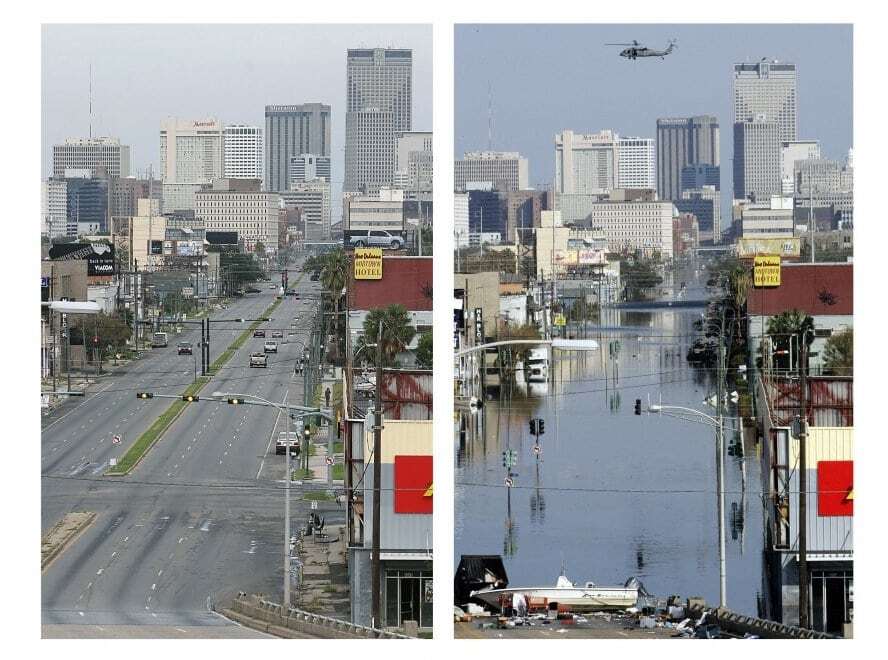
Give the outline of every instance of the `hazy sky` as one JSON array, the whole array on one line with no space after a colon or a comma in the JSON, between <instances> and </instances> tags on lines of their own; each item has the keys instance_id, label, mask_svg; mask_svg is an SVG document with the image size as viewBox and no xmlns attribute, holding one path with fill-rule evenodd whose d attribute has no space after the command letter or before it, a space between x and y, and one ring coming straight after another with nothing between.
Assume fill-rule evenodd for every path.
<instances>
[{"instance_id":1,"label":"hazy sky","mask_svg":"<svg viewBox=\"0 0 888 660\"><path fill-rule=\"evenodd\" d=\"M455 35L455 157L460 158L464 151L488 148L488 83L493 87L493 150L518 151L529 158L529 184L551 184L554 174L554 135L565 128L587 133L611 128L621 135L656 138L656 118L713 113L720 121L721 135L722 190L731 191L732 168L732 64L767 57L797 64L799 138L821 140L823 156L843 160L852 141L852 29L850 25L612 25L457 25ZM603 45L608 42L630 42L634 39L651 48L663 49L670 38L678 39L676 50L664 60L654 58L631 61L617 56L622 48Z\"/></svg>"},{"instance_id":2,"label":"hazy sky","mask_svg":"<svg viewBox=\"0 0 888 660\"><path fill-rule=\"evenodd\" d=\"M332 108L333 214L337 218L342 205L337 202L343 176L346 49L362 47L400 47L413 49L413 130L432 130L432 29L426 25L49 25L42 28L42 175L51 175L51 146L67 138L89 135L89 64L93 64L93 135L112 135L131 147L133 173L142 173L151 163L158 172L160 121L170 116L192 119L214 117L225 123L244 123L264 127L264 105L324 102Z\"/></svg>"}]
</instances>

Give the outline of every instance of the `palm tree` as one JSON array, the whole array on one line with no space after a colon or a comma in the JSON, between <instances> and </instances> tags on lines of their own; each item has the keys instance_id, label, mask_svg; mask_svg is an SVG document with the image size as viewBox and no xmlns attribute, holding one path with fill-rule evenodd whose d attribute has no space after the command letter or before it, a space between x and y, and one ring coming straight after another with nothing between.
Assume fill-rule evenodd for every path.
<instances>
[{"instance_id":1,"label":"palm tree","mask_svg":"<svg viewBox=\"0 0 888 660\"><path fill-rule=\"evenodd\" d=\"M791 336L802 336L808 347L813 342L814 334L814 323L812 317L796 309L792 309L770 318L767 325L767 334L771 336L774 349L780 351L787 351L787 355L776 355L774 363L777 369L789 369L790 364Z\"/></svg>"},{"instance_id":2,"label":"palm tree","mask_svg":"<svg viewBox=\"0 0 888 660\"><path fill-rule=\"evenodd\" d=\"M332 328L332 332L336 339L337 349L342 345L343 336L345 325L340 318L340 304L343 290L346 285L348 277L349 259L342 248L338 247L334 250L323 255L319 260L318 264L321 268L320 281L325 291L330 297L330 309L333 313L332 320L328 323L328 327Z\"/></svg>"},{"instance_id":3,"label":"palm tree","mask_svg":"<svg viewBox=\"0 0 888 660\"><path fill-rule=\"evenodd\" d=\"M394 304L384 308L377 308L370 311L364 322L364 333L357 343L359 348L368 344L381 343L382 363L383 368L397 366L397 355L405 351L416 334L411 322L410 314L404 305ZM369 348L362 353L370 363L375 364L377 353L376 349ZM382 338L378 337L380 321L382 325Z\"/></svg>"}]
</instances>

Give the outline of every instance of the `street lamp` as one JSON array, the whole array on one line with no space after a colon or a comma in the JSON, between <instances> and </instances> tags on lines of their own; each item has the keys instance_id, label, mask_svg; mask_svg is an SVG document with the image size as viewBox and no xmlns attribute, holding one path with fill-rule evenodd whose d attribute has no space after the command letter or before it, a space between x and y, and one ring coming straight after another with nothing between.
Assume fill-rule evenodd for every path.
<instances>
[{"instance_id":1,"label":"street lamp","mask_svg":"<svg viewBox=\"0 0 888 660\"><path fill-rule=\"evenodd\" d=\"M716 431L716 456L718 504L718 540L719 546L720 608L726 608L726 562L724 514L725 510L724 473L724 436L723 419L721 413L721 401L715 401L719 411L718 419L700 411L689 407L659 404L649 404L649 412L664 413L668 415L672 412L679 413L671 416L687 421L694 421L714 427ZM690 419L683 415L692 415ZM640 414L638 408L635 414Z\"/></svg>"}]
</instances>

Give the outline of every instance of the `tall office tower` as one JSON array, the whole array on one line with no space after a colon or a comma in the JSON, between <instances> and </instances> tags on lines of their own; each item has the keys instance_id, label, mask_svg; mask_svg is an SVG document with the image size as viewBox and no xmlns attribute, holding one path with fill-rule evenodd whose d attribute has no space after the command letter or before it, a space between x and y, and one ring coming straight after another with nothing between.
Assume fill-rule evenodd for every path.
<instances>
[{"instance_id":1,"label":"tall office tower","mask_svg":"<svg viewBox=\"0 0 888 660\"><path fill-rule=\"evenodd\" d=\"M224 157L223 174L224 178L263 179L264 158L263 153L263 131L262 127L235 124L225 126L223 130L223 147Z\"/></svg>"},{"instance_id":2,"label":"tall office tower","mask_svg":"<svg viewBox=\"0 0 888 660\"><path fill-rule=\"evenodd\" d=\"M618 142L618 168L617 187L635 189L656 189L656 169L655 140L651 138L629 137L619 137Z\"/></svg>"},{"instance_id":3,"label":"tall office tower","mask_svg":"<svg viewBox=\"0 0 888 660\"><path fill-rule=\"evenodd\" d=\"M323 241L330 240L331 211L331 182L321 179L300 181L291 181L291 191L279 194L287 209L299 209L304 223L305 239L312 241Z\"/></svg>"},{"instance_id":4,"label":"tall office tower","mask_svg":"<svg viewBox=\"0 0 888 660\"><path fill-rule=\"evenodd\" d=\"M382 186L391 185L394 179L396 135L412 130L412 49L348 49L347 55L346 140L344 190L374 193Z\"/></svg>"},{"instance_id":5,"label":"tall office tower","mask_svg":"<svg viewBox=\"0 0 888 660\"><path fill-rule=\"evenodd\" d=\"M485 152L466 152L463 159L454 161L454 190L459 192L467 190L467 184L488 182L492 188L510 191L528 189L528 160L516 152Z\"/></svg>"},{"instance_id":6,"label":"tall office tower","mask_svg":"<svg viewBox=\"0 0 888 660\"><path fill-rule=\"evenodd\" d=\"M681 191L699 189L705 186L711 186L720 191L720 166L716 166L705 164L699 165L690 165L682 168L681 175Z\"/></svg>"},{"instance_id":7,"label":"tall office tower","mask_svg":"<svg viewBox=\"0 0 888 660\"><path fill-rule=\"evenodd\" d=\"M65 169L90 170L91 175L96 175L98 168L103 168L108 177L126 177L130 175L130 146L120 144L119 138L99 137L88 139L75 138L66 140L63 144L53 145L53 177L59 178L64 176Z\"/></svg>"},{"instance_id":8,"label":"tall office tower","mask_svg":"<svg viewBox=\"0 0 888 660\"><path fill-rule=\"evenodd\" d=\"M223 170L223 131L221 122L215 119L195 120L186 120L171 118L161 122L160 139L160 161L161 177L164 183L209 184L214 179L221 178Z\"/></svg>"},{"instance_id":9,"label":"tall office tower","mask_svg":"<svg viewBox=\"0 0 888 660\"><path fill-rule=\"evenodd\" d=\"M661 200L673 200L681 198L681 173L686 166L706 164L716 166L720 166L720 133L718 119L710 114L687 118L663 118L657 120L656 170L658 195Z\"/></svg>"},{"instance_id":10,"label":"tall office tower","mask_svg":"<svg viewBox=\"0 0 888 660\"><path fill-rule=\"evenodd\" d=\"M396 137L395 183L406 192L428 192L432 191L433 171L433 132L406 132Z\"/></svg>"},{"instance_id":11,"label":"tall office tower","mask_svg":"<svg viewBox=\"0 0 888 660\"><path fill-rule=\"evenodd\" d=\"M281 192L289 189L288 175L291 158L308 153L321 157L331 157L331 109L329 105L318 103L309 103L298 105L266 105L265 110L265 190Z\"/></svg>"},{"instance_id":12,"label":"tall office tower","mask_svg":"<svg viewBox=\"0 0 888 660\"><path fill-rule=\"evenodd\" d=\"M604 130L594 134L576 134L570 130L565 130L555 136L555 193L578 194L598 194L618 188L619 157L618 136L610 130Z\"/></svg>"},{"instance_id":13,"label":"tall office tower","mask_svg":"<svg viewBox=\"0 0 888 660\"><path fill-rule=\"evenodd\" d=\"M317 156L313 154L301 154L290 158L289 177L290 189L293 189L294 184L319 179L323 179L329 183L331 180L331 158L324 156Z\"/></svg>"},{"instance_id":14,"label":"tall office tower","mask_svg":"<svg viewBox=\"0 0 888 660\"><path fill-rule=\"evenodd\" d=\"M58 179L53 177L44 181L42 188L42 216L43 232L51 239L68 235L67 230L67 181L63 178Z\"/></svg>"},{"instance_id":15,"label":"tall office tower","mask_svg":"<svg viewBox=\"0 0 888 660\"><path fill-rule=\"evenodd\" d=\"M733 123L752 122L758 115L765 115L769 121L777 122L779 141L797 142L798 123L797 110L797 73L795 64L771 61L764 58L756 63L734 64L733 94L734 104Z\"/></svg>"},{"instance_id":16,"label":"tall office tower","mask_svg":"<svg viewBox=\"0 0 888 660\"><path fill-rule=\"evenodd\" d=\"M720 190L713 185L703 185L695 189L686 189L682 191L682 198L673 202L680 213L690 213L696 216L701 240L705 241L720 242L722 232L721 223Z\"/></svg>"},{"instance_id":17,"label":"tall office tower","mask_svg":"<svg viewBox=\"0 0 888 660\"><path fill-rule=\"evenodd\" d=\"M758 115L753 121L734 123L733 199L751 199L755 201L763 201L774 195L782 195L781 170L781 142L779 133L780 129L777 122L771 121L764 115Z\"/></svg>"}]
</instances>

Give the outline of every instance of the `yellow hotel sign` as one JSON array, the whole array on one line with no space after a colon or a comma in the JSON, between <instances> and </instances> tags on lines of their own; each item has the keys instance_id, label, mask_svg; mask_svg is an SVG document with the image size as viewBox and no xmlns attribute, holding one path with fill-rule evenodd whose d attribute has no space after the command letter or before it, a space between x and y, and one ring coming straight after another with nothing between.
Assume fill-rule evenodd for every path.
<instances>
[{"instance_id":1,"label":"yellow hotel sign","mask_svg":"<svg viewBox=\"0 0 888 660\"><path fill-rule=\"evenodd\" d=\"M357 280L378 280L382 279L383 270L382 259L382 248L356 248L354 252L354 278Z\"/></svg>"},{"instance_id":2,"label":"yellow hotel sign","mask_svg":"<svg viewBox=\"0 0 888 660\"><path fill-rule=\"evenodd\" d=\"M776 287L780 286L781 280L781 257L777 255L764 255L754 257L754 287Z\"/></svg>"}]
</instances>

